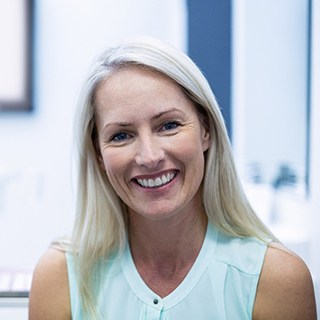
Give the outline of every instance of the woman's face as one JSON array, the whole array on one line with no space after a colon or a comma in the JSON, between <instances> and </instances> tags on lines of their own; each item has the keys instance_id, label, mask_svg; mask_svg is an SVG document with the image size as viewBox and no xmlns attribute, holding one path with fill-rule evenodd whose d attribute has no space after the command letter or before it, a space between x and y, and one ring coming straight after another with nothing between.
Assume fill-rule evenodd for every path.
<instances>
[{"instance_id":1,"label":"woman's face","mask_svg":"<svg viewBox=\"0 0 320 320\"><path fill-rule=\"evenodd\" d=\"M199 121L194 105L174 82L161 75L136 67L131 66L120 70L111 75L98 89L96 93L96 105L98 140L100 150L99 161L112 185L118 195L128 207L129 214L136 214L147 219L157 220L171 217L178 213L200 211L201 201L200 186L203 178L204 170L204 152L209 148L209 135Z\"/></svg>"}]
</instances>

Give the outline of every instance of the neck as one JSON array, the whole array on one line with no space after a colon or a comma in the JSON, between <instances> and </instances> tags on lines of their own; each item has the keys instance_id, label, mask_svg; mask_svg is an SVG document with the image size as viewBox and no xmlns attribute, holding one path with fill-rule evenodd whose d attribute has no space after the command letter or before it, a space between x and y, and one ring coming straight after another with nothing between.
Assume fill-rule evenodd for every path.
<instances>
[{"instance_id":1,"label":"neck","mask_svg":"<svg viewBox=\"0 0 320 320\"><path fill-rule=\"evenodd\" d=\"M205 236L207 223L207 218L203 210L194 214L178 216L172 218L159 221L154 221L141 218L138 214L131 215L129 221L129 236L131 249L133 258L137 266L141 264L150 266L153 269L159 269L164 270L166 265L172 268L178 268L184 265L192 264L196 258L201 248Z\"/></svg>"}]
</instances>

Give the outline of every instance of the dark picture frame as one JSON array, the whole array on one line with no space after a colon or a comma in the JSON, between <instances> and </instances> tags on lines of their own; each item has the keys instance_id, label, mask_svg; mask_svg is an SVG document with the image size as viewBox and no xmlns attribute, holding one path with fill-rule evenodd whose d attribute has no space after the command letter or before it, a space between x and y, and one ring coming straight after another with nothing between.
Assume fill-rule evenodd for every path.
<instances>
[{"instance_id":1,"label":"dark picture frame","mask_svg":"<svg viewBox=\"0 0 320 320\"><path fill-rule=\"evenodd\" d=\"M32 99L33 61L32 57L33 39L33 0L10 0L10 1L0 1L0 93L0 111L31 111L33 106Z\"/></svg>"}]
</instances>

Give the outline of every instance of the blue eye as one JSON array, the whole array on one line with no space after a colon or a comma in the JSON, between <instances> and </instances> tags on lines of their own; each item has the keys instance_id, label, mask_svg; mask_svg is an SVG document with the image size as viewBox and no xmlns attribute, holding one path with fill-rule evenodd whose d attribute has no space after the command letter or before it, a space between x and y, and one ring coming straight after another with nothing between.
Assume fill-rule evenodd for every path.
<instances>
[{"instance_id":1,"label":"blue eye","mask_svg":"<svg viewBox=\"0 0 320 320\"><path fill-rule=\"evenodd\" d=\"M125 140L129 138L129 135L127 133L123 132L120 132L118 133L113 136L112 135L111 141L120 142Z\"/></svg>"},{"instance_id":2,"label":"blue eye","mask_svg":"<svg viewBox=\"0 0 320 320\"><path fill-rule=\"evenodd\" d=\"M168 122L164 124L162 128L164 129L162 130L171 130L175 129L180 125L177 122L173 121L169 122Z\"/></svg>"}]
</instances>

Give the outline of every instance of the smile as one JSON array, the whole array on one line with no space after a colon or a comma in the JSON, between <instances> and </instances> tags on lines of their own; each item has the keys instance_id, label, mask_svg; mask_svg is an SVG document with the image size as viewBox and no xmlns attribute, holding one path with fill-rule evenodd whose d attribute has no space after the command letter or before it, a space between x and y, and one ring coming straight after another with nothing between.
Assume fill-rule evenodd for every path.
<instances>
[{"instance_id":1,"label":"smile","mask_svg":"<svg viewBox=\"0 0 320 320\"><path fill-rule=\"evenodd\" d=\"M169 174L164 174L161 176L154 179L149 178L147 179L136 179L137 183L143 187L148 188L153 188L160 187L167 184L174 179L175 175L174 173L167 173Z\"/></svg>"}]
</instances>

